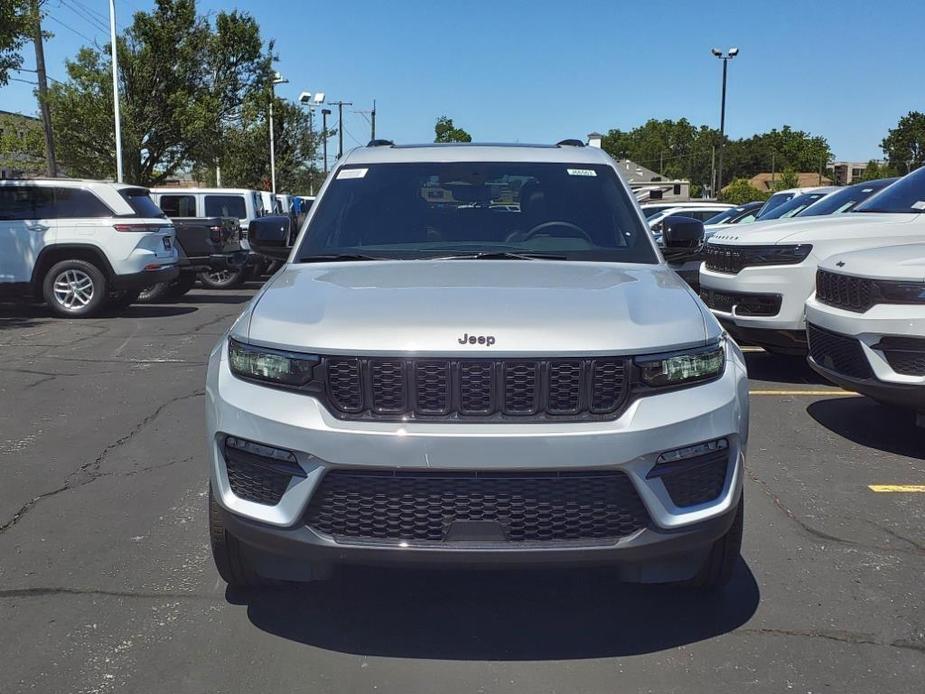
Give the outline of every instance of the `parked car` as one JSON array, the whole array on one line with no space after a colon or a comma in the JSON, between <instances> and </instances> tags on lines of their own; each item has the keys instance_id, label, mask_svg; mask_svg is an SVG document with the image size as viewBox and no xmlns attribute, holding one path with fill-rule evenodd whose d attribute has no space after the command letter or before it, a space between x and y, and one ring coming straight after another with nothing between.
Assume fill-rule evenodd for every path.
<instances>
[{"instance_id":1,"label":"parked car","mask_svg":"<svg viewBox=\"0 0 925 694\"><path fill-rule=\"evenodd\" d=\"M274 196L272 192L268 191L260 191L259 194L261 202L262 210L261 216L268 215L276 215L285 214L278 198Z\"/></svg>"},{"instance_id":2,"label":"parked car","mask_svg":"<svg viewBox=\"0 0 925 694\"><path fill-rule=\"evenodd\" d=\"M699 203L695 205L683 204L679 204L674 207L664 210L649 218L648 221L650 228L657 234L661 233L662 229L662 221L668 217L673 216L682 216L704 222L717 214L729 209L733 206L726 203L711 203L709 204Z\"/></svg>"},{"instance_id":3,"label":"parked car","mask_svg":"<svg viewBox=\"0 0 925 694\"><path fill-rule=\"evenodd\" d=\"M756 222L765 222L773 220L792 218L796 216L813 204L839 189L833 186L827 186L814 189L796 195L767 212L759 213L756 217Z\"/></svg>"},{"instance_id":4,"label":"parked car","mask_svg":"<svg viewBox=\"0 0 925 694\"><path fill-rule=\"evenodd\" d=\"M221 576L232 585L259 585L271 579L306 580L325 577L334 563L436 565L449 567L608 564L626 580L718 587L728 581L739 554L743 526L742 477L748 429L748 386L743 357L689 287L667 268L614 161L602 150L565 144L551 147L381 145L354 150L338 161L292 251L287 249L289 217L266 217L250 227L255 249L289 258L211 353L206 387L210 480L210 530L213 555ZM703 224L690 220L665 230L668 248L700 244ZM517 211L491 208L494 193L515 180ZM442 191L438 201L424 195L436 187Z\"/></svg>"},{"instance_id":5,"label":"parked car","mask_svg":"<svg viewBox=\"0 0 925 694\"><path fill-rule=\"evenodd\" d=\"M151 196L169 217L238 218L241 231L240 245L243 249L250 250L245 234L250 222L266 214L262 199L262 194L258 191L247 189L223 188L153 188ZM240 286L248 277L261 274L269 261L251 253L244 267L205 271L199 274L199 280L206 288L225 289Z\"/></svg>"},{"instance_id":6,"label":"parked car","mask_svg":"<svg viewBox=\"0 0 925 694\"><path fill-rule=\"evenodd\" d=\"M795 215L801 217L824 216L849 212L869 197L897 180L897 178L885 178L860 183L840 188L810 205Z\"/></svg>"},{"instance_id":7,"label":"parked car","mask_svg":"<svg viewBox=\"0 0 925 694\"><path fill-rule=\"evenodd\" d=\"M806 314L810 364L814 370L841 387L864 394L879 402L914 409L919 426L925 426L925 243L877 248L835 255L821 261L816 278L816 291L806 302Z\"/></svg>"},{"instance_id":8,"label":"parked car","mask_svg":"<svg viewBox=\"0 0 925 694\"><path fill-rule=\"evenodd\" d=\"M719 211L732 207L730 205L707 200L690 200L688 201L662 201L641 203L640 207L646 219L651 220L654 216L682 206L688 209L701 208L711 209Z\"/></svg>"},{"instance_id":9,"label":"parked car","mask_svg":"<svg viewBox=\"0 0 925 694\"><path fill-rule=\"evenodd\" d=\"M700 275L701 294L705 302L733 336L779 353L806 354L804 304L814 289L816 269L821 261L838 253L884 246L921 242L925 233L925 169L919 169L873 195L849 213L820 217L793 218L766 224L759 229L757 223L744 233L734 229L714 234L707 243Z\"/></svg>"},{"instance_id":10,"label":"parked car","mask_svg":"<svg viewBox=\"0 0 925 694\"><path fill-rule=\"evenodd\" d=\"M97 181L56 178L27 180L0 180L0 293L6 296L44 301L54 314L61 317L82 318L96 315L106 306L125 306L136 300L140 291L151 282L172 282L178 275L174 227L152 201L146 188Z\"/></svg>"},{"instance_id":11,"label":"parked car","mask_svg":"<svg viewBox=\"0 0 925 694\"><path fill-rule=\"evenodd\" d=\"M191 291L201 273L214 274L224 272L241 274L249 252L241 248L239 219L235 218L208 217L202 218L171 218L175 229L180 273L179 277L171 282L161 282L145 288L139 296L139 301L150 302L166 298L177 298Z\"/></svg>"},{"instance_id":12,"label":"parked car","mask_svg":"<svg viewBox=\"0 0 925 694\"><path fill-rule=\"evenodd\" d=\"M813 188L793 188L778 191L774 193L766 200L764 204L759 210L756 219L760 219L764 215L768 213L778 206L788 201L797 195L810 192Z\"/></svg>"},{"instance_id":13,"label":"parked car","mask_svg":"<svg viewBox=\"0 0 925 694\"><path fill-rule=\"evenodd\" d=\"M754 201L740 205L736 205L720 212L704 221L705 227L726 225L744 223L748 223L754 220L758 210L763 206L764 201Z\"/></svg>"}]
</instances>

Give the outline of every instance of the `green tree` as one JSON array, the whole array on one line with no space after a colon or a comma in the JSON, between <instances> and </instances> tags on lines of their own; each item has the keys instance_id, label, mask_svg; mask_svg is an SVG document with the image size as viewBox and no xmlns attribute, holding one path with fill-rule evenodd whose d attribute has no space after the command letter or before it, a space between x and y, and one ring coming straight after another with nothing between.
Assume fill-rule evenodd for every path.
<instances>
[{"instance_id":1,"label":"green tree","mask_svg":"<svg viewBox=\"0 0 925 694\"><path fill-rule=\"evenodd\" d=\"M888 164L881 164L875 160L870 160L865 167L861 176L855 179L855 182L867 181L896 176L896 172L890 168Z\"/></svg>"},{"instance_id":2,"label":"green tree","mask_svg":"<svg viewBox=\"0 0 925 694\"><path fill-rule=\"evenodd\" d=\"M452 119L444 115L438 118L434 126L435 136L434 142L439 143L464 142L471 142L472 138L470 134L463 129L455 127Z\"/></svg>"},{"instance_id":3,"label":"green tree","mask_svg":"<svg viewBox=\"0 0 925 694\"><path fill-rule=\"evenodd\" d=\"M776 192L777 191L799 187L799 178L796 171L791 167L789 167L780 172L774 183L773 188Z\"/></svg>"},{"instance_id":4,"label":"green tree","mask_svg":"<svg viewBox=\"0 0 925 694\"><path fill-rule=\"evenodd\" d=\"M753 201L768 199L769 193L761 191L751 185L748 179L742 178L735 179L720 192L719 199L732 204L742 204Z\"/></svg>"},{"instance_id":5,"label":"green tree","mask_svg":"<svg viewBox=\"0 0 925 694\"><path fill-rule=\"evenodd\" d=\"M117 39L122 127L123 153L126 180L138 184L157 184L196 162L220 160L225 146L224 133L241 125L244 103L251 95L267 91L272 59L262 42L256 20L241 12L219 12L212 22L196 13L195 0L158 0L152 12L136 12L130 27ZM67 65L68 81L53 86L49 93L59 157L64 167L75 175L105 178L115 175L114 127L109 49L83 48Z\"/></svg>"},{"instance_id":6,"label":"green tree","mask_svg":"<svg viewBox=\"0 0 925 694\"><path fill-rule=\"evenodd\" d=\"M21 67L22 59L21 49L26 40L30 37L34 19L28 0L1 0L0 5L0 86L7 85L9 78L9 73Z\"/></svg>"},{"instance_id":7,"label":"green tree","mask_svg":"<svg viewBox=\"0 0 925 694\"><path fill-rule=\"evenodd\" d=\"M917 111L911 111L899 120L896 127L889 130L888 134L882 141L880 145L887 159L889 166L895 171L902 173L907 173L922 166L925 161L925 114Z\"/></svg>"},{"instance_id":8,"label":"green tree","mask_svg":"<svg viewBox=\"0 0 925 694\"><path fill-rule=\"evenodd\" d=\"M45 147L43 130L40 122L15 114L0 114L0 167L10 170L17 170L33 174L45 171Z\"/></svg>"}]
</instances>

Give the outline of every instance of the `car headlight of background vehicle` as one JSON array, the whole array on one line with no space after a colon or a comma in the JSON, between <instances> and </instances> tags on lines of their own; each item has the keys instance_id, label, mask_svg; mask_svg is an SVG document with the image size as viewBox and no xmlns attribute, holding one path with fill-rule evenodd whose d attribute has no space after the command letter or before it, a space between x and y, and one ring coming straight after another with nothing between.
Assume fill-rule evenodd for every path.
<instances>
[{"instance_id":1,"label":"car headlight of background vehicle","mask_svg":"<svg viewBox=\"0 0 925 694\"><path fill-rule=\"evenodd\" d=\"M881 280L873 282L873 298L875 303L918 304L925 304L925 283L919 282L910 282Z\"/></svg>"},{"instance_id":2,"label":"car headlight of background vehicle","mask_svg":"<svg viewBox=\"0 0 925 694\"><path fill-rule=\"evenodd\" d=\"M725 340L722 339L706 347L660 355L654 355L636 358L635 363L639 369L640 379L643 384L652 387L670 387L701 382L719 377L725 370Z\"/></svg>"},{"instance_id":3,"label":"car headlight of background vehicle","mask_svg":"<svg viewBox=\"0 0 925 694\"><path fill-rule=\"evenodd\" d=\"M748 265L785 265L802 263L812 250L813 246L810 244L799 244L797 245L785 245L762 247L754 249L747 262Z\"/></svg>"},{"instance_id":4,"label":"car headlight of background vehicle","mask_svg":"<svg viewBox=\"0 0 925 694\"><path fill-rule=\"evenodd\" d=\"M234 375L247 380L254 380L291 387L302 387L311 381L314 367L320 362L318 356L293 353L245 344L229 338L228 352L230 369Z\"/></svg>"}]
</instances>

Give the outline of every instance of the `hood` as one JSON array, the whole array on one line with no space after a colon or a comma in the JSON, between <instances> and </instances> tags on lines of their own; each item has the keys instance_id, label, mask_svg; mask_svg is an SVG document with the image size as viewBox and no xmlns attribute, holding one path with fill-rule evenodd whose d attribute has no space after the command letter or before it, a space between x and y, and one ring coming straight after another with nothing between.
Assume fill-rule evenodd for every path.
<instances>
[{"instance_id":1,"label":"hood","mask_svg":"<svg viewBox=\"0 0 925 694\"><path fill-rule=\"evenodd\" d=\"M904 281L925 281L925 243L911 243L907 245L891 246L839 254L826 259L820 264L820 268L840 274L877 279Z\"/></svg>"},{"instance_id":2,"label":"hood","mask_svg":"<svg viewBox=\"0 0 925 694\"><path fill-rule=\"evenodd\" d=\"M413 352L447 356L477 355L516 356L584 355L657 352L699 344L719 336L721 330L713 319L705 317L699 302L685 283L664 265L537 261L473 260L432 260L424 261L387 261L289 265L272 278L252 307L247 334L238 334L254 344L331 354L405 354Z\"/></svg>"},{"instance_id":3,"label":"hood","mask_svg":"<svg viewBox=\"0 0 925 694\"><path fill-rule=\"evenodd\" d=\"M807 243L844 238L865 237L882 233L882 228L911 223L922 218L921 214L887 213L849 213L835 215L803 218L796 217L783 220L772 220L751 224L740 230L731 229L716 233L710 238L710 242L725 245L771 245L779 243ZM910 228L908 233L923 233L918 225L914 228Z\"/></svg>"}]
</instances>

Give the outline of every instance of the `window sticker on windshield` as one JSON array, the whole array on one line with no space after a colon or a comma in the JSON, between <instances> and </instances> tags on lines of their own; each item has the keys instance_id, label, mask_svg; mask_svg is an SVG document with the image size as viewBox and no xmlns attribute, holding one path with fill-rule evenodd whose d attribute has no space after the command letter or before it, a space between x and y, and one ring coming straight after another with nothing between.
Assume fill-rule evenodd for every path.
<instances>
[{"instance_id":1,"label":"window sticker on windshield","mask_svg":"<svg viewBox=\"0 0 925 694\"><path fill-rule=\"evenodd\" d=\"M368 170L367 168L355 168L351 169L343 169L338 172L337 179L353 179L364 178Z\"/></svg>"},{"instance_id":2,"label":"window sticker on windshield","mask_svg":"<svg viewBox=\"0 0 925 694\"><path fill-rule=\"evenodd\" d=\"M570 168L566 170L569 176L589 176L593 177L596 176L596 171L589 169L574 169Z\"/></svg>"},{"instance_id":3,"label":"window sticker on windshield","mask_svg":"<svg viewBox=\"0 0 925 694\"><path fill-rule=\"evenodd\" d=\"M914 209L921 210L925 210L925 201L917 201L910 206Z\"/></svg>"}]
</instances>

